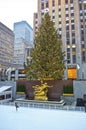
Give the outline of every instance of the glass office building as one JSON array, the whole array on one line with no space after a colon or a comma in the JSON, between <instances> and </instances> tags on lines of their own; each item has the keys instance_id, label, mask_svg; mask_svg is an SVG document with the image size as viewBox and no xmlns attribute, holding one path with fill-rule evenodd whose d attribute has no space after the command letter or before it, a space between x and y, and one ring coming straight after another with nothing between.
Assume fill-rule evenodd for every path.
<instances>
[{"instance_id":1,"label":"glass office building","mask_svg":"<svg viewBox=\"0 0 86 130\"><path fill-rule=\"evenodd\" d=\"M22 21L14 23L14 32L15 36L14 45L14 64L21 64L23 67L23 65L26 61L27 60L27 56L30 55L30 51L33 47L33 30L31 26L25 21Z\"/></svg>"}]
</instances>

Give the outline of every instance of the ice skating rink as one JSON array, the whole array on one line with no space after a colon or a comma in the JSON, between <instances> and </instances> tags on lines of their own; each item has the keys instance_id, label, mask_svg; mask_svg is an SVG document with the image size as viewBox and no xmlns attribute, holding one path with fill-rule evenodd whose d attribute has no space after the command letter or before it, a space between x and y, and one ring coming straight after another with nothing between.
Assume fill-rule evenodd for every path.
<instances>
[{"instance_id":1,"label":"ice skating rink","mask_svg":"<svg viewBox=\"0 0 86 130\"><path fill-rule=\"evenodd\" d=\"M8 106L0 105L0 130L86 130L86 113L84 112L69 111L61 110L55 110L43 109L33 108L19 107L18 111L17 112L15 106Z\"/></svg>"}]
</instances>

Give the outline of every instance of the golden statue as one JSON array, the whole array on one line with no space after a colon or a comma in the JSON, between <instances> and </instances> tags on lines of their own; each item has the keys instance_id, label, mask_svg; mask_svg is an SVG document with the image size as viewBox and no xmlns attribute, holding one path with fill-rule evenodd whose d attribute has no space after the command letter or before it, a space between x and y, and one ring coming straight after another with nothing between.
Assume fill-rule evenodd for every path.
<instances>
[{"instance_id":1,"label":"golden statue","mask_svg":"<svg viewBox=\"0 0 86 130\"><path fill-rule=\"evenodd\" d=\"M48 88L52 87L47 84L48 83L43 83L43 81L41 81L41 85L39 85L33 86L34 90L34 99L37 100L48 100L47 94L48 90Z\"/></svg>"}]
</instances>

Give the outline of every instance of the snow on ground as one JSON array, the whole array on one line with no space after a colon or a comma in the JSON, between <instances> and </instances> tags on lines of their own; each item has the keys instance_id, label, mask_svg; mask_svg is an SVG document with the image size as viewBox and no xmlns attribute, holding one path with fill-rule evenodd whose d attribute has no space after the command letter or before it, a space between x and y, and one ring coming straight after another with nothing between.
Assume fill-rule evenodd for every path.
<instances>
[{"instance_id":1,"label":"snow on ground","mask_svg":"<svg viewBox=\"0 0 86 130\"><path fill-rule=\"evenodd\" d=\"M18 111L16 111L15 106L6 106L0 105L0 130L86 130L86 113L84 112L67 111L61 110L53 110L45 109L31 108L19 107Z\"/></svg>"}]
</instances>

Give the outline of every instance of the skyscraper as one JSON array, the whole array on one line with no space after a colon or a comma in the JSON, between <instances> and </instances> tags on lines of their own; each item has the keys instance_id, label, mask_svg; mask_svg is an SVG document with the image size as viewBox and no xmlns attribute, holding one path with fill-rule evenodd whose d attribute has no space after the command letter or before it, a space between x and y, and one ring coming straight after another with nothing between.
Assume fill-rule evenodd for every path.
<instances>
[{"instance_id":1,"label":"skyscraper","mask_svg":"<svg viewBox=\"0 0 86 130\"><path fill-rule=\"evenodd\" d=\"M45 10L48 10L50 16L54 23L55 27L58 31L59 36L62 40L63 46L63 50L65 53L65 59L66 70L64 74L64 78L67 79L67 78L72 79L86 79L86 72L85 74L86 66L86 30L86 0L38 0L38 12L34 14L34 30L36 34L37 29L37 25L38 27L41 23L42 17L44 16L45 12ZM38 18L38 22L37 20Z\"/></svg>"},{"instance_id":2,"label":"skyscraper","mask_svg":"<svg viewBox=\"0 0 86 130\"><path fill-rule=\"evenodd\" d=\"M2 23L0 21L0 77L3 78L1 77L5 75L3 75L4 73L7 69L8 68L13 66L13 60L14 46L14 34L12 30L11 30L6 26ZM1 74L2 72L2 76Z\"/></svg>"},{"instance_id":3,"label":"skyscraper","mask_svg":"<svg viewBox=\"0 0 86 130\"><path fill-rule=\"evenodd\" d=\"M15 64L19 64L23 66L27 59L26 60L27 57L30 53L31 48L33 48L33 30L31 26L25 21L22 21L14 23L14 32L15 36L14 45L14 62Z\"/></svg>"}]
</instances>

